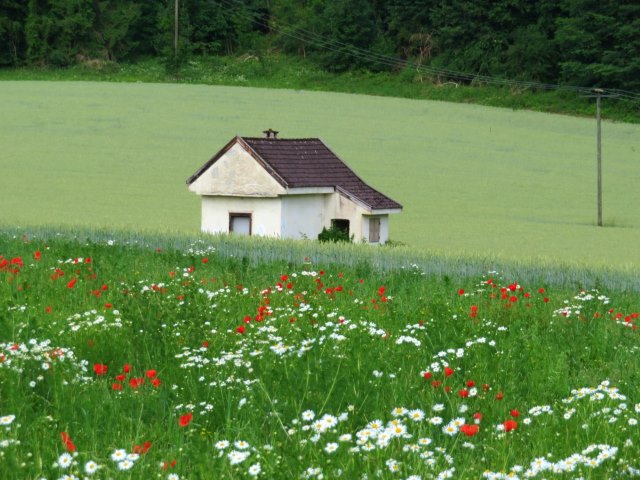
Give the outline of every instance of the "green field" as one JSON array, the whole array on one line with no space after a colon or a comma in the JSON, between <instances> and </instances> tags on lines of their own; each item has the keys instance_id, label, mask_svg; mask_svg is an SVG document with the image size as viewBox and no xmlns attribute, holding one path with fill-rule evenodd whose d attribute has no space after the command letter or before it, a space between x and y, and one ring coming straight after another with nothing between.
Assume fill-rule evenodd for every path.
<instances>
[{"instance_id":1,"label":"green field","mask_svg":"<svg viewBox=\"0 0 640 480\"><path fill-rule=\"evenodd\" d=\"M391 220L391 237L417 249L461 255L497 255L507 259L536 262L540 259L629 269L640 262L640 188L640 125L603 122L604 228L596 228L595 120L469 105L332 93L191 85L5 81L0 84L0 168L3 178L0 193L0 222L9 225L77 225L192 232L199 228L199 199L185 190L185 179L235 135L256 136L269 126L281 132L281 137L320 137L365 180L404 205L404 212Z\"/></svg>"},{"instance_id":2,"label":"green field","mask_svg":"<svg viewBox=\"0 0 640 480\"><path fill-rule=\"evenodd\" d=\"M239 251L223 253L221 238L173 249L151 239L141 248L116 235L101 241L76 240L28 231L17 237L0 232L0 479L9 480L150 479L174 480L303 479L394 480L487 479L624 479L640 476L640 370L637 293L549 286L544 280L524 281L519 275L494 272L463 278L439 278L412 267L376 272L361 255L357 267L303 261L268 261L269 245L252 242L261 263L252 263Z\"/></svg>"}]
</instances>

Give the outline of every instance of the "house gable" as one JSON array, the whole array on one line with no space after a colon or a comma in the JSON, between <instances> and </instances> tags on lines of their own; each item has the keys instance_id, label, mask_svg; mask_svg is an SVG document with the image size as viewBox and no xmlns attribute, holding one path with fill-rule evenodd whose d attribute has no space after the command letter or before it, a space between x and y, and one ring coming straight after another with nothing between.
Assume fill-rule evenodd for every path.
<instances>
[{"instance_id":1,"label":"house gable","mask_svg":"<svg viewBox=\"0 0 640 480\"><path fill-rule=\"evenodd\" d=\"M285 193L285 189L264 166L237 137L224 148L188 180L189 190L201 195L244 196L251 197L275 197Z\"/></svg>"}]
</instances>

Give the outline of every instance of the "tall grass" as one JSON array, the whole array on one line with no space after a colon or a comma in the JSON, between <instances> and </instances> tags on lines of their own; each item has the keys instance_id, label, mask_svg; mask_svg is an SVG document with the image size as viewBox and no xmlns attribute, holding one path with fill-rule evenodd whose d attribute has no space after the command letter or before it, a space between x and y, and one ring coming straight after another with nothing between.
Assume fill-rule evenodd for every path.
<instances>
[{"instance_id":1,"label":"tall grass","mask_svg":"<svg viewBox=\"0 0 640 480\"><path fill-rule=\"evenodd\" d=\"M515 260L494 255L481 256L422 251L406 246L394 246L374 247L365 244L343 243L325 243L309 240L288 240L228 235L192 234L183 234L172 232L118 230L94 228L77 228L47 226L23 228L0 225L0 235L10 238L24 238L42 241L61 239L100 244L112 242L118 245L132 246L149 250L176 249L180 251L211 248L219 255L225 258L233 258L253 266L263 263L284 262L288 265L312 264L339 267L344 266L366 274L389 271L405 271L436 278L448 282L463 281L481 276L490 272L497 272L505 278L510 278L557 287L582 289L601 288L623 292L640 292L640 280L634 268L597 268L588 264L556 263L543 258L531 258Z\"/></svg>"}]
</instances>

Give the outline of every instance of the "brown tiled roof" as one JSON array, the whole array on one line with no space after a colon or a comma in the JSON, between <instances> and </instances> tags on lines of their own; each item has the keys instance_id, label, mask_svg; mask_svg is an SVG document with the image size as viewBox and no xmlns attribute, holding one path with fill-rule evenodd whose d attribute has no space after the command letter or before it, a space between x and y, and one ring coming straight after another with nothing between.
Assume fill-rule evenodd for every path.
<instances>
[{"instance_id":1,"label":"brown tiled roof","mask_svg":"<svg viewBox=\"0 0 640 480\"><path fill-rule=\"evenodd\" d=\"M373 209L402 209L401 205L368 185L361 179L319 139L315 138L301 139L287 139L240 137L264 162L275 171L274 177L289 188L304 187L333 187L347 197L351 196Z\"/></svg>"},{"instance_id":2,"label":"brown tiled roof","mask_svg":"<svg viewBox=\"0 0 640 480\"><path fill-rule=\"evenodd\" d=\"M391 209L402 209L401 205L368 185L361 179L318 138L298 139L284 139L257 137L236 137L188 179L186 184L190 184L194 181L238 141L245 146L256 159L277 181L287 188L310 187L331 187L348 197L353 197L374 210Z\"/></svg>"}]
</instances>

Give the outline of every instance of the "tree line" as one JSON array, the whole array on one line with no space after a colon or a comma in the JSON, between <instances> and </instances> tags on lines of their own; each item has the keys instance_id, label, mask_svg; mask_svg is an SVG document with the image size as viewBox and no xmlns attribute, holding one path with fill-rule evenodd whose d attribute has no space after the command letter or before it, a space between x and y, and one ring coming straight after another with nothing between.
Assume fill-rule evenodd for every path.
<instances>
[{"instance_id":1,"label":"tree line","mask_svg":"<svg viewBox=\"0 0 640 480\"><path fill-rule=\"evenodd\" d=\"M640 89L640 3L636 0L377 0L25 0L20 1L0 0L0 66L66 66L83 62L134 62L139 58L162 57L175 68L190 56L253 54L260 55L275 51L304 56L327 70L341 72L356 69L397 71L407 66L428 66L477 75L589 87L598 86L631 90Z\"/></svg>"}]
</instances>

